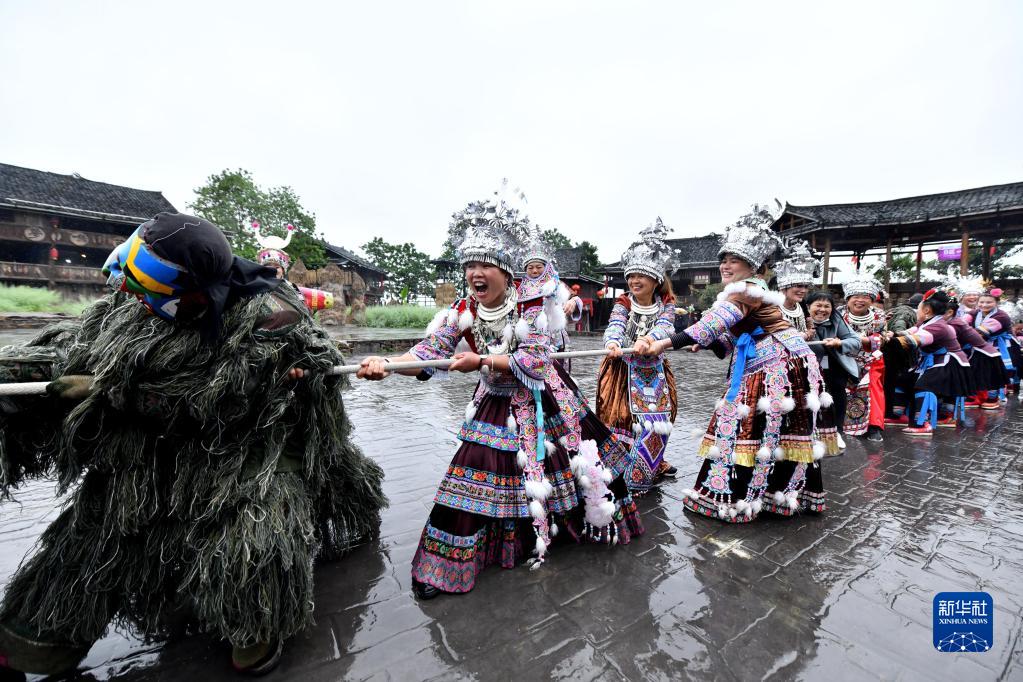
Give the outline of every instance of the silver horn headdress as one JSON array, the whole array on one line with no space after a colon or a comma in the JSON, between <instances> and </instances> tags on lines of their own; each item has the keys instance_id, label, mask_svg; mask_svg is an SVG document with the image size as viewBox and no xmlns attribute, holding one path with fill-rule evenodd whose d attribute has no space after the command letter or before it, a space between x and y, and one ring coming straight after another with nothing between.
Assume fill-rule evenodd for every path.
<instances>
[{"instance_id":1,"label":"silver horn headdress","mask_svg":"<svg viewBox=\"0 0 1023 682\"><path fill-rule=\"evenodd\" d=\"M813 284L816 277L820 261L814 256L808 243L804 240L797 240L786 241L784 258L775 265L775 271L778 289L782 289L798 285L804 285L809 286Z\"/></svg>"},{"instance_id":2,"label":"silver horn headdress","mask_svg":"<svg viewBox=\"0 0 1023 682\"><path fill-rule=\"evenodd\" d=\"M735 255L749 263L756 272L766 262L770 262L778 251L783 248L782 240L771 228L775 218L765 206L754 204L750 212L739 219L725 230L718 253L719 258L727 253Z\"/></svg>"},{"instance_id":3,"label":"silver horn headdress","mask_svg":"<svg viewBox=\"0 0 1023 682\"><path fill-rule=\"evenodd\" d=\"M461 265L471 262L486 262L497 266L509 273L514 273L530 230L530 221L525 212L525 196L518 189L510 190L506 179L490 199L468 203L466 208L453 214L449 229L449 239L455 246L456 257Z\"/></svg>"},{"instance_id":4,"label":"silver horn headdress","mask_svg":"<svg viewBox=\"0 0 1023 682\"><path fill-rule=\"evenodd\" d=\"M642 230L639 235L639 240L630 245L622 255L622 262L625 276L634 273L638 273L646 275L661 283L666 275L671 273L678 268L679 262L676 249L667 244L665 240L671 229L664 225L659 216L655 223Z\"/></svg>"}]
</instances>

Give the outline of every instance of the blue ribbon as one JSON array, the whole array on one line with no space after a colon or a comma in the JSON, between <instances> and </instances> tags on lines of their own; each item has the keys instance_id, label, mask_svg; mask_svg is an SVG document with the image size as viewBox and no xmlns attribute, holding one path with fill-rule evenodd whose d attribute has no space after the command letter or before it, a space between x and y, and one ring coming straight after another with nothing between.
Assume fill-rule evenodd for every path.
<instances>
[{"instance_id":1,"label":"blue ribbon","mask_svg":"<svg viewBox=\"0 0 1023 682\"><path fill-rule=\"evenodd\" d=\"M1013 368L1011 357L1009 353L1009 347L1010 335L1007 331L1003 331L990 337L990 340L996 343L1004 365L1008 369L1012 370Z\"/></svg>"},{"instance_id":2,"label":"blue ribbon","mask_svg":"<svg viewBox=\"0 0 1023 682\"><path fill-rule=\"evenodd\" d=\"M735 344L736 359L733 365L728 392L725 397L726 401L733 402L737 396L741 386L741 382L744 375L746 362L751 353L755 351L756 337L764 335L763 329L759 326L751 332L747 332L740 335Z\"/></svg>"},{"instance_id":3,"label":"blue ribbon","mask_svg":"<svg viewBox=\"0 0 1023 682\"><path fill-rule=\"evenodd\" d=\"M536 458L537 462L542 462L545 458L545 445L546 441L545 434L545 422L542 403L542 395L540 389L533 389L532 392L535 403L536 409L537 439L536 452Z\"/></svg>"},{"instance_id":4,"label":"blue ribbon","mask_svg":"<svg viewBox=\"0 0 1023 682\"><path fill-rule=\"evenodd\" d=\"M921 353L921 357L916 371L920 374L934 366L935 356L945 355L948 351L944 348L940 348L935 351L928 353Z\"/></svg>"},{"instance_id":5,"label":"blue ribbon","mask_svg":"<svg viewBox=\"0 0 1023 682\"><path fill-rule=\"evenodd\" d=\"M938 403L936 394L932 392L917 392L914 397L922 400L921 407L916 416L916 422L918 427L923 426L924 422L930 421L932 428L937 428L937 421Z\"/></svg>"}]
</instances>

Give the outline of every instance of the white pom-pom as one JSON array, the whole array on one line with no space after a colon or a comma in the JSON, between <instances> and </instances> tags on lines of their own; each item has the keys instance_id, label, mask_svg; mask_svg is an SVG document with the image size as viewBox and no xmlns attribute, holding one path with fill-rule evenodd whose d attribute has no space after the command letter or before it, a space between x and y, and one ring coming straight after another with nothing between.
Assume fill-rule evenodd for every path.
<instances>
[{"instance_id":1,"label":"white pom-pom","mask_svg":"<svg viewBox=\"0 0 1023 682\"><path fill-rule=\"evenodd\" d=\"M730 518L734 519L737 515L737 510L733 508L732 508L728 510L729 519Z\"/></svg>"},{"instance_id":2,"label":"white pom-pom","mask_svg":"<svg viewBox=\"0 0 1023 682\"><path fill-rule=\"evenodd\" d=\"M726 400L724 398L720 398L715 404L715 410L719 412L724 408L726 404Z\"/></svg>"},{"instance_id":3,"label":"white pom-pom","mask_svg":"<svg viewBox=\"0 0 1023 682\"><path fill-rule=\"evenodd\" d=\"M540 291L541 295L545 298L550 296L554 294L557 283L554 279L550 279L542 285Z\"/></svg>"},{"instance_id":4,"label":"white pom-pom","mask_svg":"<svg viewBox=\"0 0 1023 682\"><path fill-rule=\"evenodd\" d=\"M712 458L716 458L720 456L720 449L717 445L712 445L708 450L708 455Z\"/></svg>"},{"instance_id":5,"label":"white pom-pom","mask_svg":"<svg viewBox=\"0 0 1023 682\"><path fill-rule=\"evenodd\" d=\"M562 435L564 436L559 437L557 442L563 449L567 451L568 447L569 439L567 435Z\"/></svg>"},{"instance_id":6,"label":"white pom-pom","mask_svg":"<svg viewBox=\"0 0 1023 682\"><path fill-rule=\"evenodd\" d=\"M773 456L775 460L779 461L785 459L785 453L782 447L779 446L774 448L773 452Z\"/></svg>"},{"instance_id":7,"label":"white pom-pom","mask_svg":"<svg viewBox=\"0 0 1023 682\"><path fill-rule=\"evenodd\" d=\"M816 441L813 445L813 459L816 461L821 459L825 456L826 448L824 444L820 441Z\"/></svg>"},{"instance_id":8,"label":"white pom-pom","mask_svg":"<svg viewBox=\"0 0 1023 682\"><path fill-rule=\"evenodd\" d=\"M543 557L545 554L547 549L547 545L542 538L538 537L536 543L535 548L535 552L539 557Z\"/></svg>"},{"instance_id":9,"label":"white pom-pom","mask_svg":"<svg viewBox=\"0 0 1023 682\"><path fill-rule=\"evenodd\" d=\"M740 419L745 419L749 416L751 411L749 406L745 404L739 404L737 407L737 412Z\"/></svg>"},{"instance_id":10,"label":"white pom-pom","mask_svg":"<svg viewBox=\"0 0 1023 682\"><path fill-rule=\"evenodd\" d=\"M647 432L653 431L653 422L648 419L643 421L643 429Z\"/></svg>"},{"instance_id":11,"label":"white pom-pom","mask_svg":"<svg viewBox=\"0 0 1023 682\"><path fill-rule=\"evenodd\" d=\"M513 414L509 413L508 417L506 421L507 428L513 431L516 431L518 426Z\"/></svg>"},{"instance_id":12,"label":"white pom-pom","mask_svg":"<svg viewBox=\"0 0 1023 682\"><path fill-rule=\"evenodd\" d=\"M659 422L654 422L653 429L656 434L661 435L667 435L670 431L670 423L658 421Z\"/></svg>"},{"instance_id":13,"label":"white pom-pom","mask_svg":"<svg viewBox=\"0 0 1023 682\"><path fill-rule=\"evenodd\" d=\"M549 529L549 533L551 537L555 537L558 535L559 529L557 525L557 524L552 523Z\"/></svg>"},{"instance_id":14,"label":"white pom-pom","mask_svg":"<svg viewBox=\"0 0 1023 682\"><path fill-rule=\"evenodd\" d=\"M764 413L768 412L771 406L771 399L767 396L763 396L757 400L757 408L758 412Z\"/></svg>"},{"instance_id":15,"label":"white pom-pom","mask_svg":"<svg viewBox=\"0 0 1023 682\"><path fill-rule=\"evenodd\" d=\"M525 319L520 318L515 326L515 334L520 341L523 341L527 340L530 331L529 326Z\"/></svg>"},{"instance_id":16,"label":"white pom-pom","mask_svg":"<svg viewBox=\"0 0 1023 682\"><path fill-rule=\"evenodd\" d=\"M534 319L534 325L539 331L543 332L547 330L548 326L548 317L545 312L541 311Z\"/></svg>"},{"instance_id":17,"label":"white pom-pom","mask_svg":"<svg viewBox=\"0 0 1023 682\"><path fill-rule=\"evenodd\" d=\"M639 422L635 422L632 427L632 430L634 434L638 436L642 433L642 426Z\"/></svg>"},{"instance_id":18,"label":"white pom-pom","mask_svg":"<svg viewBox=\"0 0 1023 682\"><path fill-rule=\"evenodd\" d=\"M613 478L612 472L609 469L601 467L601 478L606 485L608 485L612 482Z\"/></svg>"},{"instance_id":19,"label":"white pom-pom","mask_svg":"<svg viewBox=\"0 0 1023 682\"><path fill-rule=\"evenodd\" d=\"M433 333L442 326L443 326L448 316L448 311L444 310L440 310L436 314L426 329L425 333L427 336Z\"/></svg>"},{"instance_id":20,"label":"white pom-pom","mask_svg":"<svg viewBox=\"0 0 1023 682\"><path fill-rule=\"evenodd\" d=\"M699 497L699 493L695 489L691 488L687 488L682 491L683 495L688 498L694 500Z\"/></svg>"},{"instance_id":21,"label":"white pom-pom","mask_svg":"<svg viewBox=\"0 0 1023 682\"><path fill-rule=\"evenodd\" d=\"M464 415L466 422L472 421L475 415L476 411L476 406L472 401L466 407Z\"/></svg>"},{"instance_id":22,"label":"white pom-pom","mask_svg":"<svg viewBox=\"0 0 1023 682\"><path fill-rule=\"evenodd\" d=\"M815 392L809 392L806 397L806 407L810 410L815 413L819 411L821 407L821 403L820 396Z\"/></svg>"},{"instance_id":23,"label":"white pom-pom","mask_svg":"<svg viewBox=\"0 0 1023 682\"><path fill-rule=\"evenodd\" d=\"M543 505L538 500L534 500L529 503L529 509L531 516L535 519L540 520L545 518L546 514Z\"/></svg>"},{"instance_id":24,"label":"white pom-pom","mask_svg":"<svg viewBox=\"0 0 1023 682\"><path fill-rule=\"evenodd\" d=\"M728 518L728 507L724 505L720 505L717 510L719 517L723 519Z\"/></svg>"},{"instance_id":25,"label":"white pom-pom","mask_svg":"<svg viewBox=\"0 0 1023 682\"><path fill-rule=\"evenodd\" d=\"M467 309L460 315L458 320L458 324L460 331L464 331L470 328L473 322L473 316L471 312Z\"/></svg>"},{"instance_id":26,"label":"white pom-pom","mask_svg":"<svg viewBox=\"0 0 1023 682\"><path fill-rule=\"evenodd\" d=\"M502 339L505 344L510 344L513 338L514 332L513 326L508 322L502 330Z\"/></svg>"},{"instance_id":27,"label":"white pom-pom","mask_svg":"<svg viewBox=\"0 0 1023 682\"><path fill-rule=\"evenodd\" d=\"M782 505L786 503L786 499L784 493L780 491L776 491L773 495L773 499L774 503L778 505Z\"/></svg>"},{"instance_id":28,"label":"white pom-pom","mask_svg":"<svg viewBox=\"0 0 1023 682\"><path fill-rule=\"evenodd\" d=\"M770 461L771 457L771 453L770 449L766 446L762 446L757 452L756 459L761 462L766 462Z\"/></svg>"},{"instance_id":29,"label":"white pom-pom","mask_svg":"<svg viewBox=\"0 0 1023 682\"><path fill-rule=\"evenodd\" d=\"M606 500L599 504L599 508L602 514L603 514L607 517L609 522L615 511L615 505L612 501Z\"/></svg>"},{"instance_id":30,"label":"white pom-pom","mask_svg":"<svg viewBox=\"0 0 1023 682\"><path fill-rule=\"evenodd\" d=\"M527 497L531 498L533 500L543 501L547 499L548 495L547 487L540 481L527 480L524 484Z\"/></svg>"},{"instance_id":31,"label":"white pom-pom","mask_svg":"<svg viewBox=\"0 0 1023 682\"><path fill-rule=\"evenodd\" d=\"M557 448L554 442L550 440L545 440L545 446L546 452L551 453L556 452Z\"/></svg>"},{"instance_id":32,"label":"white pom-pom","mask_svg":"<svg viewBox=\"0 0 1023 682\"><path fill-rule=\"evenodd\" d=\"M826 391L820 394L820 403L822 407L826 408L830 408L833 404L833 396L828 392Z\"/></svg>"},{"instance_id":33,"label":"white pom-pom","mask_svg":"<svg viewBox=\"0 0 1023 682\"><path fill-rule=\"evenodd\" d=\"M785 396L781 402L782 412L785 413L791 412L795 407L795 402L793 398L789 396Z\"/></svg>"},{"instance_id":34,"label":"white pom-pom","mask_svg":"<svg viewBox=\"0 0 1023 682\"><path fill-rule=\"evenodd\" d=\"M569 301L572 296L571 292L565 284L561 283L556 292L555 300L558 305L562 306Z\"/></svg>"},{"instance_id":35,"label":"white pom-pom","mask_svg":"<svg viewBox=\"0 0 1023 682\"><path fill-rule=\"evenodd\" d=\"M798 506L798 500L794 497L789 497L786 502L787 506L794 511Z\"/></svg>"},{"instance_id":36,"label":"white pom-pom","mask_svg":"<svg viewBox=\"0 0 1023 682\"><path fill-rule=\"evenodd\" d=\"M592 482L587 475L583 474L578 477L577 482L579 486L584 490L588 490L592 486Z\"/></svg>"},{"instance_id":37,"label":"white pom-pom","mask_svg":"<svg viewBox=\"0 0 1023 682\"><path fill-rule=\"evenodd\" d=\"M447 311L446 322L447 326L453 326L456 324L458 317L458 313L456 308L452 308Z\"/></svg>"},{"instance_id":38,"label":"white pom-pom","mask_svg":"<svg viewBox=\"0 0 1023 682\"><path fill-rule=\"evenodd\" d=\"M578 478L581 474L586 464L585 458L578 454L572 457L571 457L569 462L571 471L574 477Z\"/></svg>"},{"instance_id":39,"label":"white pom-pom","mask_svg":"<svg viewBox=\"0 0 1023 682\"><path fill-rule=\"evenodd\" d=\"M705 430L699 428L695 428L690 431L690 436L694 438L700 437L705 434Z\"/></svg>"},{"instance_id":40,"label":"white pom-pom","mask_svg":"<svg viewBox=\"0 0 1023 682\"><path fill-rule=\"evenodd\" d=\"M749 504L746 500L740 500L734 503L734 507L737 512L742 513L749 508Z\"/></svg>"},{"instance_id":41,"label":"white pom-pom","mask_svg":"<svg viewBox=\"0 0 1023 682\"><path fill-rule=\"evenodd\" d=\"M528 461L528 457L525 451L520 449L517 453L517 463L520 469L524 469Z\"/></svg>"},{"instance_id":42,"label":"white pom-pom","mask_svg":"<svg viewBox=\"0 0 1023 682\"><path fill-rule=\"evenodd\" d=\"M752 502L750 506L751 510L754 515L759 514L762 508L762 501L758 499Z\"/></svg>"},{"instance_id":43,"label":"white pom-pom","mask_svg":"<svg viewBox=\"0 0 1023 682\"><path fill-rule=\"evenodd\" d=\"M567 319L563 309L559 307L555 307L548 316L550 328L551 332L559 332L564 330L567 324Z\"/></svg>"}]
</instances>

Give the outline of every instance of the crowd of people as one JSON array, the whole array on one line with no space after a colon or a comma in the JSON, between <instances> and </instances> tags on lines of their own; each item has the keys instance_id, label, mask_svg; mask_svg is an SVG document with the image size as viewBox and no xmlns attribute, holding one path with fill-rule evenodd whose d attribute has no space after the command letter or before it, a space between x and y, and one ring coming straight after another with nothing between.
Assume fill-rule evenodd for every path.
<instances>
[{"instance_id":1,"label":"crowd of people","mask_svg":"<svg viewBox=\"0 0 1023 682\"><path fill-rule=\"evenodd\" d=\"M678 308L670 280L679 258L660 219L640 233L621 258L629 290L616 299L606 331L594 402L584 395L558 352L568 346L567 326L582 313L581 301L560 280L551 250L518 197L505 189L454 214L449 232L469 293L438 314L420 342L402 356L365 358L357 377L377 381L398 373L425 382L444 371L479 375L459 419L458 446L438 487L411 564L413 591L420 600L472 590L487 566L541 568L559 541L629 544L645 532L636 499L678 472L664 457L682 396L667 350L709 351L728 364L728 380L696 448L703 463L681 506L692 514L731 523L750 523L764 513L787 517L827 510L824 458L843 453L851 436L879 442L895 426L914 438L964 424L966 409L997 410L1020 385L1020 308L999 305L999 291L976 279L954 279L886 310L877 281L860 277L844 283L841 305L825 290L812 291L819 262L805 242L784 242L754 213L725 230L718 253L723 290L709 309ZM284 642L312 619L314 558L333 559L375 532L386 500L381 491L382 471L352 443L338 378L329 371L342 357L311 315L325 294L287 285L287 241L264 241L258 264L233 257L219 228L191 215L159 214L110 255L105 269L115 290L76 321L48 329L26 345L0 351L0 382L49 381L46 397L0 398L0 500L29 478L56 475L71 501L9 583L0 606L0 670L61 674L74 667L111 621L129 624L147 637L163 636L185 623L231 642L233 666L242 673L263 674L278 664Z\"/></svg>"}]
</instances>

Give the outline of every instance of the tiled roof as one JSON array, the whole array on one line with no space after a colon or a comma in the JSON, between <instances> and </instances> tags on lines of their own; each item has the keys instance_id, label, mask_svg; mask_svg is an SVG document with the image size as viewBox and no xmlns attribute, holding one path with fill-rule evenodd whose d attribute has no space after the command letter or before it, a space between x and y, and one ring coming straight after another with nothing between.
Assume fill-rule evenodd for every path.
<instances>
[{"instance_id":1,"label":"tiled roof","mask_svg":"<svg viewBox=\"0 0 1023 682\"><path fill-rule=\"evenodd\" d=\"M780 220L789 214L807 219L817 227L843 227L902 224L1014 209L1023 209L1023 182L897 199L887 201L811 206L795 206L787 204Z\"/></svg>"},{"instance_id":2,"label":"tiled roof","mask_svg":"<svg viewBox=\"0 0 1023 682\"><path fill-rule=\"evenodd\" d=\"M85 179L77 175L63 175L0 163L0 204L16 208L59 214L83 215L89 217L100 217L115 222L141 222L162 211L176 212L175 207L158 191L148 191Z\"/></svg>"},{"instance_id":3,"label":"tiled roof","mask_svg":"<svg viewBox=\"0 0 1023 682\"><path fill-rule=\"evenodd\" d=\"M328 257L332 256L336 258L350 262L362 268L377 272L384 275L388 275L388 272L376 266L369 261L341 247L329 243L325 243L324 248L328 253Z\"/></svg>"},{"instance_id":4,"label":"tiled roof","mask_svg":"<svg viewBox=\"0 0 1023 682\"><path fill-rule=\"evenodd\" d=\"M554 257L559 276L564 279L582 279L600 283L599 279L588 276L581 273L583 249L579 247L573 247L569 248L556 249Z\"/></svg>"},{"instance_id":5,"label":"tiled roof","mask_svg":"<svg viewBox=\"0 0 1023 682\"><path fill-rule=\"evenodd\" d=\"M711 234L699 237L671 239L665 240L667 244L679 251L680 269L703 268L717 266L718 262L717 252L720 246L720 236L716 234ZM621 261L602 265L603 271L622 271Z\"/></svg>"}]
</instances>

